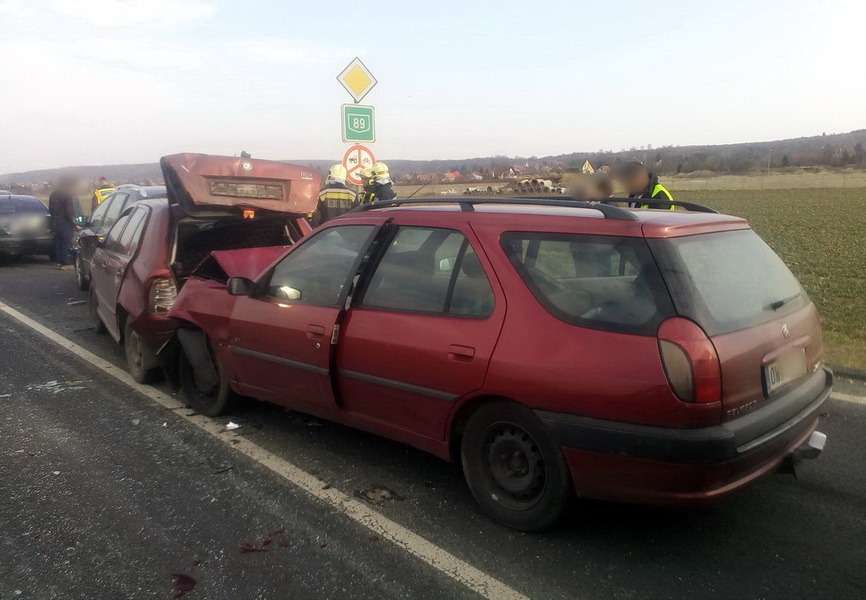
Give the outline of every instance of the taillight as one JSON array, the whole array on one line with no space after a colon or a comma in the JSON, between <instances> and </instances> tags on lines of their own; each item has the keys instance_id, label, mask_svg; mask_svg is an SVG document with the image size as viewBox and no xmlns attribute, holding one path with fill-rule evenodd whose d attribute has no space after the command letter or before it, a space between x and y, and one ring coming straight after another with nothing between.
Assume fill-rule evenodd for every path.
<instances>
[{"instance_id":1,"label":"taillight","mask_svg":"<svg viewBox=\"0 0 866 600\"><path fill-rule=\"evenodd\" d=\"M692 321L682 318L667 319L660 327L658 334L660 354L671 389L680 400L692 403L712 403L721 401L721 371L717 352L712 342L703 330Z\"/></svg>"},{"instance_id":2,"label":"taillight","mask_svg":"<svg viewBox=\"0 0 866 600\"><path fill-rule=\"evenodd\" d=\"M151 285L149 293L149 311L152 313L165 313L169 311L177 295L176 287L171 279L154 279Z\"/></svg>"}]
</instances>

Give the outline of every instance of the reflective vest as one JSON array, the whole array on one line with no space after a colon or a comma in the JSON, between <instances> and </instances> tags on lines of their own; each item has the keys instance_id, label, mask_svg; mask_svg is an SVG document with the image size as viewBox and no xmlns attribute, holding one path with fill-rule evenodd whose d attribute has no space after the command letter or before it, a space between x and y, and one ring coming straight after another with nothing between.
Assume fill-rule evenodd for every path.
<instances>
[{"instance_id":1,"label":"reflective vest","mask_svg":"<svg viewBox=\"0 0 866 600\"><path fill-rule=\"evenodd\" d=\"M357 197L355 192L344 187L328 187L321 191L318 197L318 214L314 221L316 225L323 223L348 212L356 206Z\"/></svg>"},{"instance_id":2,"label":"reflective vest","mask_svg":"<svg viewBox=\"0 0 866 600\"><path fill-rule=\"evenodd\" d=\"M673 198L670 192L661 184L657 183L653 188L650 197L652 199L666 200L673 201ZM649 205L643 204L640 208L649 208ZM668 210L675 210L675 206L671 205Z\"/></svg>"}]
</instances>

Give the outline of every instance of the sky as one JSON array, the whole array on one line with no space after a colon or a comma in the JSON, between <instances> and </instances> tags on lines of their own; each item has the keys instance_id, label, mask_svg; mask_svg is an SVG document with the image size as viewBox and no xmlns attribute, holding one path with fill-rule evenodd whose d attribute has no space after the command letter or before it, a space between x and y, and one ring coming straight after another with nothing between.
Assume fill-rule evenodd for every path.
<instances>
[{"instance_id":1,"label":"sky","mask_svg":"<svg viewBox=\"0 0 866 600\"><path fill-rule=\"evenodd\" d=\"M371 147L379 158L442 159L496 155L533 156L636 147L762 141L866 128L866 4L858 1L626 1L368 2L173 0L0 0L0 173L75 165L156 162L161 155L184 151L234 155L244 149L260 159L339 159L347 146L340 138L340 105L352 100L335 78L354 57L360 57L380 82L362 102L377 107L377 142Z\"/></svg>"}]
</instances>

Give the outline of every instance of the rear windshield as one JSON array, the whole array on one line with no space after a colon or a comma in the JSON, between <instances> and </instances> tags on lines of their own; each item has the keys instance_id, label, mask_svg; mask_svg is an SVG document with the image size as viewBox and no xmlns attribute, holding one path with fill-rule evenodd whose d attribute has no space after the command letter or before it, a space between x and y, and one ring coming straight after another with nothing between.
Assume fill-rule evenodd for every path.
<instances>
[{"instance_id":1,"label":"rear windshield","mask_svg":"<svg viewBox=\"0 0 866 600\"><path fill-rule=\"evenodd\" d=\"M0 214L26 213L29 214L46 214L48 211L47 207L38 199L30 196L0 195Z\"/></svg>"},{"instance_id":2,"label":"rear windshield","mask_svg":"<svg viewBox=\"0 0 866 600\"><path fill-rule=\"evenodd\" d=\"M673 305L644 238L631 238L549 233L509 232L502 236L502 246L519 274L540 303L554 316L568 323L589 328L643 335L654 335L662 320L674 315Z\"/></svg>"},{"instance_id":3,"label":"rear windshield","mask_svg":"<svg viewBox=\"0 0 866 600\"><path fill-rule=\"evenodd\" d=\"M663 240L650 240L651 246L658 256L663 275L670 288L678 313L699 323L709 335L713 336L749 328L786 315L808 304L809 299L797 280L784 263L764 241L752 230L739 230Z\"/></svg>"}]
</instances>

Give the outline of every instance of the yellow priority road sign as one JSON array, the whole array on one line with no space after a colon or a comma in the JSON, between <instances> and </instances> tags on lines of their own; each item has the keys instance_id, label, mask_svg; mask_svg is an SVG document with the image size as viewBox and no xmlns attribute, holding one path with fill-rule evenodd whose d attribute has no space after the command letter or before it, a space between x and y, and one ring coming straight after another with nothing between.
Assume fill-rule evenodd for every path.
<instances>
[{"instance_id":1,"label":"yellow priority road sign","mask_svg":"<svg viewBox=\"0 0 866 600\"><path fill-rule=\"evenodd\" d=\"M377 80L357 56L340 74L337 78L338 80L354 99L355 103L359 103L366 95L377 83Z\"/></svg>"}]
</instances>

